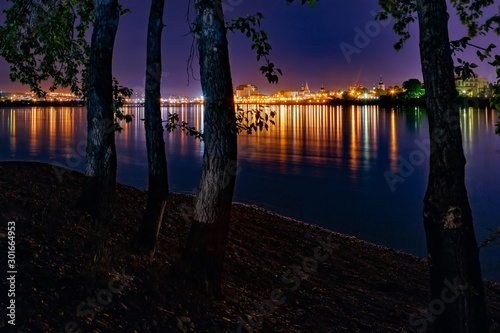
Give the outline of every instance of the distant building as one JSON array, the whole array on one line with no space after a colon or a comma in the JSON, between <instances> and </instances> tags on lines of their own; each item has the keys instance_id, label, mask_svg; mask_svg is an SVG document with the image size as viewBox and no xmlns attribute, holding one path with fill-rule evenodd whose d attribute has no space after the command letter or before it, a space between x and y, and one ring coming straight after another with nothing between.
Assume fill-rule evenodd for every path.
<instances>
[{"instance_id":1,"label":"distant building","mask_svg":"<svg viewBox=\"0 0 500 333\"><path fill-rule=\"evenodd\" d=\"M381 90L385 90L385 84L384 84L382 79L382 75L380 75L380 80L378 85L377 88Z\"/></svg>"},{"instance_id":2,"label":"distant building","mask_svg":"<svg viewBox=\"0 0 500 333\"><path fill-rule=\"evenodd\" d=\"M187 102L189 99L189 98L185 96L175 95L170 95L166 101L170 102L171 103L183 103Z\"/></svg>"},{"instance_id":3,"label":"distant building","mask_svg":"<svg viewBox=\"0 0 500 333\"><path fill-rule=\"evenodd\" d=\"M304 88L304 84L302 84L301 91L300 90L299 95L303 97L308 96L311 94L308 84L307 80Z\"/></svg>"},{"instance_id":4,"label":"distant building","mask_svg":"<svg viewBox=\"0 0 500 333\"><path fill-rule=\"evenodd\" d=\"M487 94L489 91L489 85L486 78L472 77L464 81L461 77L455 77L455 83L456 87L460 92L469 94L474 96L483 94Z\"/></svg>"},{"instance_id":5,"label":"distant building","mask_svg":"<svg viewBox=\"0 0 500 333\"><path fill-rule=\"evenodd\" d=\"M243 97L247 97L251 96L258 95L258 87L254 85L248 84L244 85L241 85L237 86L236 91L236 97L238 98Z\"/></svg>"},{"instance_id":6,"label":"distant building","mask_svg":"<svg viewBox=\"0 0 500 333\"><path fill-rule=\"evenodd\" d=\"M274 97L280 99L280 98L284 98L289 99L298 97L300 92L299 91L285 90L281 90L283 91L279 91L278 93L274 95Z\"/></svg>"},{"instance_id":7,"label":"distant building","mask_svg":"<svg viewBox=\"0 0 500 333\"><path fill-rule=\"evenodd\" d=\"M361 84L352 84L349 88L350 91L355 91L359 89L363 89L365 87Z\"/></svg>"}]
</instances>

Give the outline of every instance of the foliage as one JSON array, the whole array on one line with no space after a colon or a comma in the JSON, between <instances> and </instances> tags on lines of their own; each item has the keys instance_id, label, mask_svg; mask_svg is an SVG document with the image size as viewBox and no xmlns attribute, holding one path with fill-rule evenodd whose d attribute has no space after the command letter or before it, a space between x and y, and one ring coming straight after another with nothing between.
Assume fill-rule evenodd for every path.
<instances>
[{"instance_id":1,"label":"foliage","mask_svg":"<svg viewBox=\"0 0 500 333\"><path fill-rule=\"evenodd\" d=\"M123 86L119 85L117 78L113 78L113 109L115 114L114 129L120 134L123 129L120 124L120 120L121 121L125 120L127 124L132 121L134 116L125 114L120 109L124 106L125 98L132 96L133 90Z\"/></svg>"},{"instance_id":2,"label":"foliage","mask_svg":"<svg viewBox=\"0 0 500 333\"><path fill-rule=\"evenodd\" d=\"M269 123L275 126L274 118L276 114L273 110L268 115L264 110L264 106L260 105L258 110L253 110L245 111L239 106L234 121L230 121L229 124L233 132L239 133L246 132L250 134L259 130L269 129ZM194 127L190 126L187 122L179 120L179 115L175 113L170 113L166 121L166 127L168 134L178 128L183 131L187 135L195 137L195 139L203 140L203 133Z\"/></svg>"},{"instance_id":3,"label":"foliage","mask_svg":"<svg viewBox=\"0 0 500 333\"><path fill-rule=\"evenodd\" d=\"M275 69L275 65L268 58L269 55L272 48L268 41L268 37L265 30L256 31L255 27L261 25L260 20L264 18L263 14L260 12L252 16L248 15L246 18L240 17L235 18L230 22L226 22L226 26L227 30L232 32L239 31L244 34L253 41L251 49L256 51L257 61L258 61L262 58L265 60L266 64L260 67L262 74L264 74L270 83L278 83L278 73L282 76L282 72L280 68Z\"/></svg>"},{"instance_id":4,"label":"foliage","mask_svg":"<svg viewBox=\"0 0 500 333\"><path fill-rule=\"evenodd\" d=\"M345 100L354 100L354 96L352 92L347 90L342 93L342 99Z\"/></svg>"},{"instance_id":5,"label":"foliage","mask_svg":"<svg viewBox=\"0 0 500 333\"><path fill-rule=\"evenodd\" d=\"M197 139L203 140L203 133L199 131L194 127L189 126L188 122L183 121L179 123L179 115L176 113L169 113L168 118L165 122L167 123L166 126L167 132L170 133L174 131L177 128L181 129L187 135L194 136L196 140Z\"/></svg>"},{"instance_id":6,"label":"foliage","mask_svg":"<svg viewBox=\"0 0 500 333\"><path fill-rule=\"evenodd\" d=\"M396 85L397 86L390 86L385 90L390 94L396 94L396 95L402 92L403 91L400 87Z\"/></svg>"},{"instance_id":7,"label":"foliage","mask_svg":"<svg viewBox=\"0 0 500 333\"><path fill-rule=\"evenodd\" d=\"M237 112L235 121L233 125L233 129L238 133L247 132L248 134L252 134L252 132L262 131L263 129L268 130L269 128L269 124L276 125L274 120L276 112L271 110L269 114L264 111L264 106L259 105L259 110L252 109L252 110L245 111L240 107L238 107L238 112Z\"/></svg>"},{"instance_id":8,"label":"foliage","mask_svg":"<svg viewBox=\"0 0 500 333\"><path fill-rule=\"evenodd\" d=\"M81 88L82 78L86 76L86 66L89 60L90 48L85 36L94 18L94 6L92 0L65 0L51 1L7 0L14 4L5 11L6 17L5 25L0 27L0 54L10 65L10 77L12 81L18 81L25 85L29 85L31 90L41 97L46 94L41 87L42 82L52 79L52 83L49 90L54 91L58 86L69 87L74 94L80 96L85 95Z\"/></svg>"},{"instance_id":9,"label":"foliage","mask_svg":"<svg viewBox=\"0 0 500 333\"><path fill-rule=\"evenodd\" d=\"M481 22L484 14L483 9L493 4L494 0L481 0L477 1L461 0L450 0L452 5L456 10L462 24L468 27L468 35L458 40L449 42L455 55L469 47L478 48L477 55L480 61L492 58L491 52L496 46L492 43L486 47L482 47L469 43L473 38L479 35L484 35L491 31L500 34L500 14L496 14ZM398 50L402 48L404 44L410 37L408 26L411 23L416 21L416 4L415 0L378 0L383 10L377 14L377 19L382 20L388 19L389 15L395 18L396 22L392 29L400 36L400 40L393 46ZM465 79L474 74L472 70L478 66L474 63L470 63L458 58L457 60L459 64L455 69L455 73ZM500 56L495 55L489 64L496 67L497 79L500 79Z\"/></svg>"},{"instance_id":10,"label":"foliage","mask_svg":"<svg viewBox=\"0 0 500 333\"><path fill-rule=\"evenodd\" d=\"M480 61L491 60L487 63L495 68L497 76L497 84L500 83L500 54L492 55L492 51L496 48L496 44L491 44L486 47L482 47L471 43L472 39L478 36L485 35L489 32L493 32L500 36L500 11L490 17L484 19L484 9L494 4L495 0L479 0L475 1L463 0L450 0L451 4L456 10L462 24L468 27L468 35L454 41L450 41L450 46L455 56L469 47L477 48L476 55ZM388 19L389 15L395 18L396 22L392 29L400 36L400 40L393 46L399 50L410 36L408 28L408 25L416 20L416 4L415 0L378 0L383 10L377 14L377 19L382 20ZM462 77L464 80L474 75L474 68L477 68L477 64L468 62L460 58L457 58L458 66L455 67L455 74ZM490 102L492 106L498 108L500 105L500 97L497 89L494 97L490 98ZM500 121L498 121L496 131L500 135Z\"/></svg>"},{"instance_id":11,"label":"foliage","mask_svg":"<svg viewBox=\"0 0 500 333\"><path fill-rule=\"evenodd\" d=\"M86 99L88 94L88 69L90 53L90 46L87 40L87 33L90 26L95 21L94 0L54 0L48 1L34 0L7 0L13 3L12 7L7 8L5 25L0 27L0 54L10 65L10 79L30 86L30 89L40 97L44 97L46 93L41 86L43 82L53 79L48 91L53 91L60 87L64 88L69 87L72 93ZM120 120L131 121L132 117L121 112L125 98L132 96L132 90L118 84L115 77L113 83L113 89L115 120L114 127L116 131L121 132ZM131 11L120 8L120 13L123 15Z\"/></svg>"},{"instance_id":12,"label":"foliage","mask_svg":"<svg viewBox=\"0 0 500 333\"><path fill-rule=\"evenodd\" d=\"M420 80L414 78L403 82L402 86L405 91L402 95L403 98L409 98L409 99L422 97L425 93L423 89L422 88L422 84Z\"/></svg>"},{"instance_id":13,"label":"foliage","mask_svg":"<svg viewBox=\"0 0 500 333\"><path fill-rule=\"evenodd\" d=\"M408 29L408 25L416 21L416 2L413 0L379 0L379 4L382 8L382 12L377 13L376 19L381 20L387 20L391 15L396 21L393 27L393 29L400 38L398 42L394 44L394 48L398 50L402 49L406 41L411 37Z\"/></svg>"},{"instance_id":14,"label":"foliage","mask_svg":"<svg viewBox=\"0 0 500 333\"><path fill-rule=\"evenodd\" d=\"M450 0L452 4L456 9L462 24L468 27L468 37L473 38L479 35L483 35L489 31L492 30L498 34L500 34L500 15L495 15L489 18L483 23L479 21L484 15L483 9L486 8L495 3L495 0L478 0L474 1L464 0Z\"/></svg>"},{"instance_id":15,"label":"foliage","mask_svg":"<svg viewBox=\"0 0 500 333\"><path fill-rule=\"evenodd\" d=\"M13 3L11 7L5 10L6 18L4 25L0 27L0 54L10 65L10 79L30 86L31 91L35 92L40 98L47 94L41 86L44 81L53 80L48 91L53 91L60 87L64 88L69 87L72 93L85 99L88 95L87 68L89 63L90 51L87 34L90 26L95 21L94 0L6 0ZM124 15L130 11L119 6L120 14Z\"/></svg>"}]
</instances>

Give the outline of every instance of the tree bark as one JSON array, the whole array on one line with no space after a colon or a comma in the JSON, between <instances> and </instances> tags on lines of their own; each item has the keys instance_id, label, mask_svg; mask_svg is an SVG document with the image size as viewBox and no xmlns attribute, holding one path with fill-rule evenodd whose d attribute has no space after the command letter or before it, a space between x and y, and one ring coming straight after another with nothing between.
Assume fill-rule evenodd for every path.
<instances>
[{"instance_id":1,"label":"tree bark","mask_svg":"<svg viewBox=\"0 0 500 333\"><path fill-rule=\"evenodd\" d=\"M488 328L478 250L473 225L473 220L464 179L466 162L463 151L458 108L454 78L454 70L448 34L448 15L445 0L417 0L417 7L420 31L420 47L422 70L425 84L430 136L430 171L427 190L424 200L423 214L429 257L431 292L435 307L430 309L436 317L434 327L436 332L487 332ZM450 284L456 287L450 289Z\"/></svg>"},{"instance_id":2,"label":"tree bark","mask_svg":"<svg viewBox=\"0 0 500 333\"><path fill-rule=\"evenodd\" d=\"M87 140L87 150L85 182L81 202L84 209L88 211L98 223L104 224L111 220L111 207L114 197L116 177L116 157L114 121L112 75L112 60L114 43L119 20L118 0L95 0L95 20L91 43L89 78L89 92L87 112L88 135Z\"/></svg>"},{"instance_id":3,"label":"tree bark","mask_svg":"<svg viewBox=\"0 0 500 333\"><path fill-rule=\"evenodd\" d=\"M196 0L195 4L198 28L201 29L197 36L199 55L201 84L205 99L204 124L204 152L201 178L195 202L194 219L182 258L185 268L190 272L189 277L195 279L199 286L210 295L220 295L221 272L228 235L230 212L236 176L237 150L237 138L235 129L231 125L235 120L235 110L226 34L221 0Z\"/></svg>"},{"instance_id":4,"label":"tree bark","mask_svg":"<svg viewBox=\"0 0 500 333\"><path fill-rule=\"evenodd\" d=\"M146 141L148 161L148 173L149 179L148 198L146 210L143 220L135 239L138 246L152 255L154 255L157 240L166 205L166 200L169 192L168 185L167 165L165 149L164 133L161 115L160 91L162 70L161 51L161 38L163 27L162 15L163 16L165 0L152 0L151 8L148 27L147 50L146 85L145 94L145 125Z\"/></svg>"}]
</instances>

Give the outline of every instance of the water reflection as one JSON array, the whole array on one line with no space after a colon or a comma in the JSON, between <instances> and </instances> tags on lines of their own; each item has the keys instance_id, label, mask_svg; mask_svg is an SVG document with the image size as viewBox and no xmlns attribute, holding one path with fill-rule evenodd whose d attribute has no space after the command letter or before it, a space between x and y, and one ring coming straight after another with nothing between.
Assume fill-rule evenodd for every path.
<instances>
[{"instance_id":1,"label":"water reflection","mask_svg":"<svg viewBox=\"0 0 500 333\"><path fill-rule=\"evenodd\" d=\"M312 105L300 106L292 105L267 108L264 112L276 111L277 115L275 119L276 125L270 127L269 131L258 132L251 135L240 135L239 140L239 151L244 160L251 156L247 152L257 150L256 156L252 157L252 161L257 164L261 164L263 168L279 168L281 173L289 174L296 174L302 172L302 167L320 166L327 165L338 168L348 168L351 172L350 177L355 178L360 177L362 171L368 171L379 157L384 159L388 158L383 154L379 156L380 143L379 138L380 129L389 128L390 140L390 158L391 170L397 170L397 158L398 152L396 130L396 118L393 109L390 118L385 117L385 112L373 107L361 106L342 107L338 106ZM244 110L255 108L258 106L245 106ZM384 117L380 117L380 113L384 113Z\"/></svg>"},{"instance_id":2,"label":"water reflection","mask_svg":"<svg viewBox=\"0 0 500 333\"><path fill-rule=\"evenodd\" d=\"M429 138L426 111L417 108L401 109L381 109L377 107L308 105L265 106L265 112L276 111L275 125L267 131L239 135L239 171L235 193L235 201L258 205L291 217L392 247L425 256L425 238L421 222L422 206L428 175L428 158L391 192L384 175L387 171L396 173L401 159L408 158L415 149L421 149L415 141L423 142ZM84 108L0 108L0 159L5 160L34 160L59 164L84 172L86 136L86 112ZM497 206L500 177L495 177L500 167L500 138L495 135L496 111L489 109L468 109L460 110L464 151L467 159L466 182L473 212L478 240L487 236L487 227L496 229L499 225L500 213ZM116 138L118 161L118 181L141 188L147 187L147 165L142 107L130 106L124 111L135 116L131 123L121 125L125 128ZM171 191L195 194L199 179L204 144L178 130L165 136ZM165 120L171 111L179 114L179 119L203 131L203 107L183 105L178 107L163 107L162 114ZM485 277L498 280L500 269L498 261L499 248L481 251ZM241 105L244 110L258 109L259 105Z\"/></svg>"},{"instance_id":3,"label":"water reflection","mask_svg":"<svg viewBox=\"0 0 500 333\"><path fill-rule=\"evenodd\" d=\"M47 108L34 107L30 108L9 108L1 109L0 114L0 118L3 134L1 138L2 146L2 159L6 156L15 156L19 153L24 159L26 155L34 158L42 155L47 154L49 158L62 157L69 157L69 151L67 148L73 144L77 129L85 121L85 111L81 108L57 108L53 107ZM9 151L5 151L4 142L8 142Z\"/></svg>"},{"instance_id":4,"label":"water reflection","mask_svg":"<svg viewBox=\"0 0 500 333\"><path fill-rule=\"evenodd\" d=\"M276 111L275 126L271 125L268 131L260 131L249 135L242 133L239 137L239 160L250 161L264 169L278 169L285 174L300 174L306 168L326 166L349 169L351 179L361 177L377 164L388 165L391 172L397 172L400 145L404 145L407 138L415 133L426 136L427 127L425 111L416 108L403 111L394 109L382 110L377 107L364 106L284 105L263 108L264 112ZM2 156L34 157L65 158L76 152L75 142L83 140L86 133L86 111L82 108L34 108L2 108L0 115L2 127ZM123 123L124 130L116 136L118 150L129 156L123 162L140 161L144 147L143 106L130 106L124 111L134 116L133 121L127 124ZM478 135L493 131L496 120L495 110L481 110L470 108L460 110L465 155L473 155L475 147L474 140ZM166 150L179 157L200 158L203 153L203 144L178 130L171 134L165 133ZM178 112L180 120L203 131L203 106L182 105L178 107L162 107L162 115L165 120L170 112ZM258 105L241 105L244 110L259 109Z\"/></svg>"}]
</instances>

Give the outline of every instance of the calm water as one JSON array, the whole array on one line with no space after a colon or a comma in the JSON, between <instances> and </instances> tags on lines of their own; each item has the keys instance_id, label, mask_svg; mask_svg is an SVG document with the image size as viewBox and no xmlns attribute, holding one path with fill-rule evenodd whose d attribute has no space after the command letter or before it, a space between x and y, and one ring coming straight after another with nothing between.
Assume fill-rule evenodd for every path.
<instances>
[{"instance_id":1,"label":"calm water","mask_svg":"<svg viewBox=\"0 0 500 333\"><path fill-rule=\"evenodd\" d=\"M425 237L422 224L422 202L427 182L428 157L425 153L428 136L428 123L425 111L412 108L404 110L386 110L375 107L285 106L274 106L265 110L277 110L276 124L266 132L239 135L239 170L234 201L258 205L281 214L421 256L426 256ZM84 172L86 126L86 112L84 108L0 108L0 160L33 160L63 165ZM487 227L495 229L500 226L500 211L498 207L500 182L500 137L494 134L497 111L471 109L461 110L464 149L467 159L466 180L475 221L476 232L479 242L488 235ZM165 134L169 168L169 178L172 191L195 194L199 178L204 144L179 132ZM135 121L124 126L124 131L117 135L118 167L118 181L141 188L147 187L147 168L144 132L141 121L143 108L130 106L127 111L135 115ZM500 281L499 247L481 249L481 259L486 278ZM178 112L181 118L202 129L203 116L201 105L163 108L164 116L169 112ZM389 183L388 176L397 173L404 182ZM406 166L398 174L398 168L402 163Z\"/></svg>"}]
</instances>

